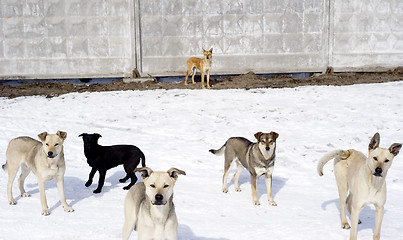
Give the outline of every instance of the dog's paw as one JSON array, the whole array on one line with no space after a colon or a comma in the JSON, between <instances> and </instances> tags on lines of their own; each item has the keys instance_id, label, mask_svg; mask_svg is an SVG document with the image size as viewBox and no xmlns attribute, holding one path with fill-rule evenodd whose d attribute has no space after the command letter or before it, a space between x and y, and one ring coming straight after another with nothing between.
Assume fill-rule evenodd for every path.
<instances>
[{"instance_id":1,"label":"dog's paw","mask_svg":"<svg viewBox=\"0 0 403 240\"><path fill-rule=\"evenodd\" d=\"M236 192L241 192L242 191L240 187L238 187L234 190L236 190Z\"/></svg>"},{"instance_id":2,"label":"dog's paw","mask_svg":"<svg viewBox=\"0 0 403 240\"><path fill-rule=\"evenodd\" d=\"M254 205L258 205L256 206L260 205L260 203L257 199L255 202L254 200Z\"/></svg>"},{"instance_id":3,"label":"dog's paw","mask_svg":"<svg viewBox=\"0 0 403 240\"><path fill-rule=\"evenodd\" d=\"M223 193L227 193L228 191L228 189L227 188L223 188L222 191Z\"/></svg>"},{"instance_id":4,"label":"dog's paw","mask_svg":"<svg viewBox=\"0 0 403 240\"><path fill-rule=\"evenodd\" d=\"M121 183L125 183L126 181L124 178L123 179L119 179L120 184Z\"/></svg>"},{"instance_id":5,"label":"dog's paw","mask_svg":"<svg viewBox=\"0 0 403 240\"><path fill-rule=\"evenodd\" d=\"M44 216L46 216L50 215L50 213L48 209L44 209L42 212L43 217Z\"/></svg>"},{"instance_id":6,"label":"dog's paw","mask_svg":"<svg viewBox=\"0 0 403 240\"><path fill-rule=\"evenodd\" d=\"M9 200L9 204L12 205L16 205L17 203L14 199L10 199L12 200Z\"/></svg>"},{"instance_id":7,"label":"dog's paw","mask_svg":"<svg viewBox=\"0 0 403 240\"><path fill-rule=\"evenodd\" d=\"M91 186L92 182L90 181L89 181L85 183L86 188L87 187Z\"/></svg>"},{"instance_id":8,"label":"dog's paw","mask_svg":"<svg viewBox=\"0 0 403 240\"><path fill-rule=\"evenodd\" d=\"M20 196L23 197L30 197L31 195L27 193L24 193Z\"/></svg>"},{"instance_id":9,"label":"dog's paw","mask_svg":"<svg viewBox=\"0 0 403 240\"><path fill-rule=\"evenodd\" d=\"M277 206L277 203L273 200L269 200L269 204L272 206Z\"/></svg>"},{"instance_id":10,"label":"dog's paw","mask_svg":"<svg viewBox=\"0 0 403 240\"><path fill-rule=\"evenodd\" d=\"M101 189L96 189L92 192L97 194L101 192Z\"/></svg>"},{"instance_id":11,"label":"dog's paw","mask_svg":"<svg viewBox=\"0 0 403 240\"><path fill-rule=\"evenodd\" d=\"M69 206L64 206L66 207L63 207L65 212L74 212L74 209L73 208Z\"/></svg>"},{"instance_id":12,"label":"dog's paw","mask_svg":"<svg viewBox=\"0 0 403 240\"><path fill-rule=\"evenodd\" d=\"M123 187L123 190L128 190L132 187L130 186L127 186Z\"/></svg>"},{"instance_id":13,"label":"dog's paw","mask_svg":"<svg viewBox=\"0 0 403 240\"><path fill-rule=\"evenodd\" d=\"M341 227L344 229L350 229L350 225L347 223L342 223Z\"/></svg>"}]
</instances>

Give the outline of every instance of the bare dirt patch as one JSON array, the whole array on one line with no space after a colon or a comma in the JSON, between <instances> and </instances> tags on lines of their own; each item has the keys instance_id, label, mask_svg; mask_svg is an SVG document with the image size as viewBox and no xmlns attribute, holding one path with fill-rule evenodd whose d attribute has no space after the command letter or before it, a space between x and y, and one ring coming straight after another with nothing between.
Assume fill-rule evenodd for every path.
<instances>
[{"instance_id":1,"label":"bare dirt patch","mask_svg":"<svg viewBox=\"0 0 403 240\"><path fill-rule=\"evenodd\" d=\"M210 79L212 90L217 89L241 89L264 88L291 88L300 86L315 85L337 85L335 86L345 85L388 82L395 81L403 81L403 66L392 71L376 73L334 73L324 74L303 78L297 78L286 75L279 75L274 77L268 78L257 75L252 72L240 75L228 77L214 78ZM196 79L196 84L190 84L186 86L182 82L178 83L148 81L144 82L128 83L124 83L123 80L108 83L96 84L74 84L61 81L56 83L44 82L28 83L16 86L11 86L8 84L0 84L0 97L13 98L23 96L43 95L48 97L52 97L73 92L92 92L115 91L138 90L171 89L201 89L200 77Z\"/></svg>"}]
</instances>

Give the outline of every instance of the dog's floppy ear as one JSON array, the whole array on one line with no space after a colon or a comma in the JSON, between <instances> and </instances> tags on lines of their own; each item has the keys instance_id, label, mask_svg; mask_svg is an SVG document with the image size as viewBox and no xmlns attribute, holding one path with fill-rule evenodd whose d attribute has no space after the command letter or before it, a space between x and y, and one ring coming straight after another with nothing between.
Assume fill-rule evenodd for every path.
<instances>
[{"instance_id":1,"label":"dog's floppy ear","mask_svg":"<svg viewBox=\"0 0 403 240\"><path fill-rule=\"evenodd\" d=\"M276 140L278 138L279 134L273 131L271 131L270 134L273 135L274 139Z\"/></svg>"},{"instance_id":2,"label":"dog's floppy ear","mask_svg":"<svg viewBox=\"0 0 403 240\"><path fill-rule=\"evenodd\" d=\"M167 172L171 178L175 179L175 180L177 179L179 174L184 175L186 175L185 171L175 168L170 168Z\"/></svg>"},{"instance_id":3,"label":"dog's floppy ear","mask_svg":"<svg viewBox=\"0 0 403 240\"><path fill-rule=\"evenodd\" d=\"M380 137L379 133L375 133L370 142L368 148L370 149L368 150L373 150L377 148L378 146L379 148L380 141Z\"/></svg>"},{"instance_id":4,"label":"dog's floppy ear","mask_svg":"<svg viewBox=\"0 0 403 240\"><path fill-rule=\"evenodd\" d=\"M147 167L143 167L141 168L137 168L133 171L135 172L139 172L141 173L141 177L144 179L148 178L151 174L152 172L153 174L153 170Z\"/></svg>"},{"instance_id":5,"label":"dog's floppy ear","mask_svg":"<svg viewBox=\"0 0 403 240\"><path fill-rule=\"evenodd\" d=\"M102 137L100 134L96 133L93 134L99 138Z\"/></svg>"},{"instance_id":6,"label":"dog's floppy ear","mask_svg":"<svg viewBox=\"0 0 403 240\"><path fill-rule=\"evenodd\" d=\"M56 134L64 140L67 138L67 133L62 131L57 131L57 133Z\"/></svg>"},{"instance_id":7,"label":"dog's floppy ear","mask_svg":"<svg viewBox=\"0 0 403 240\"><path fill-rule=\"evenodd\" d=\"M78 137L82 137L88 135L87 133L83 133L79 135L78 136Z\"/></svg>"},{"instance_id":8,"label":"dog's floppy ear","mask_svg":"<svg viewBox=\"0 0 403 240\"><path fill-rule=\"evenodd\" d=\"M254 134L255 138L259 141L261 136L263 133L262 132L258 132Z\"/></svg>"},{"instance_id":9,"label":"dog's floppy ear","mask_svg":"<svg viewBox=\"0 0 403 240\"><path fill-rule=\"evenodd\" d=\"M389 148L390 153L391 153L395 156L399 154L400 149L402 148L402 144L398 143L393 143Z\"/></svg>"},{"instance_id":10,"label":"dog's floppy ear","mask_svg":"<svg viewBox=\"0 0 403 240\"><path fill-rule=\"evenodd\" d=\"M45 142L46 136L49 134L47 132L43 132L43 133L38 134L39 139L43 142L44 140Z\"/></svg>"}]
</instances>

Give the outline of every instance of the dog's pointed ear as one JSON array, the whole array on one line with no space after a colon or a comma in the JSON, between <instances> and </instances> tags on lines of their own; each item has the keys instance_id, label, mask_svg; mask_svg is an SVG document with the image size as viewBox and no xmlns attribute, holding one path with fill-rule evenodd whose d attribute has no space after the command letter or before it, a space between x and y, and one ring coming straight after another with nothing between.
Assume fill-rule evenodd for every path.
<instances>
[{"instance_id":1,"label":"dog's pointed ear","mask_svg":"<svg viewBox=\"0 0 403 240\"><path fill-rule=\"evenodd\" d=\"M172 178L176 181L180 173L180 175L186 175L185 171L175 168L172 168L167 171L167 172L171 178Z\"/></svg>"},{"instance_id":2,"label":"dog's pointed ear","mask_svg":"<svg viewBox=\"0 0 403 240\"><path fill-rule=\"evenodd\" d=\"M370 142L368 148L370 149L368 150L373 150L377 148L378 146L379 148L380 141L380 137L379 133L375 133Z\"/></svg>"},{"instance_id":3,"label":"dog's pointed ear","mask_svg":"<svg viewBox=\"0 0 403 240\"><path fill-rule=\"evenodd\" d=\"M57 131L57 133L56 134L61 138L64 140L67 138L67 133L62 131Z\"/></svg>"},{"instance_id":4,"label":"dog's pointed ear","mask_svg":"<svg viewBox=\"0 0 403 240\"><path fill-rule=\"evenodd\" d=\"M44 140L45 142L46 136L49 134L47 132L43 132L43 133L38 134L39 139L43 142Z\"/></svg>"},{"instance_id":5,"label":"dog's pointed ear","mask_svg":"<svg viewBox=\"0 0 403 240\"><path fill-rule=\"evenodd\" d=\"M79 135L78 136L78 137L82 137L87 135L87 133L83 133Z\"/></svg>"},{"instance_id":6,"label":"dog's pointed ear","mask_svg":"<svg viewBox=\"0 0 403 240\"><path fill-rule=\"evenodd\" d=\"M93 134L95 135L99 138L103 136L97 133Z\"/></svg>"},{"instance_id":7,"label":"dog's pointed ear","mask_svg":"<svg viewBox=\"0 0 403 240\"><path fill-rule=\"evenodd\" d=\"M263 133L262 132L258 132L254 134L255 138L259 141L261 136Z\"/></svg>"},{"instance_id":8,"label":"dog's pointed ear","mask_svg":"<svg viewBox=\"0 0 403 240\"><path fill-rule=\"evenodd\" d=\"M393 143L389 148L390 153L391 153L395 156L399 154L399 152L401 149L402 148L402 144L400 143Z\"/></svg>"},{"instance_id":9,"label":"dog's pointed ear","mask_svg":"<svg viewBox=\"0 0 403 240\"><path fill-rule=\"evenodd\" d=\"M141 176L143 180L147 178L151 175L152 172L153 174L153 170L147 167L143 167L141 168L137 168L133 171L136 172L140 172L141 174Z\"/></svg>"},{"instance_id":10,"label":"dog's pointed ear","mask_svg":"<svg viewBox=\"0 0 403 240\"><path fill-rule=\"evenodd\" d=\"M270 132L270 133L274 138L276 140L278 138L279 134L273 131Z\"/></svg>"},{"instance_id":11,"label":"dog's pointed ear","mask_svg":"<svg viewBox=\"0 0 403 240\"><path fill-rule=\"evenodd\" d=\"M213 48L212 48L208 51L212 53L213 52Z\"/></svg>"}]
</instances>

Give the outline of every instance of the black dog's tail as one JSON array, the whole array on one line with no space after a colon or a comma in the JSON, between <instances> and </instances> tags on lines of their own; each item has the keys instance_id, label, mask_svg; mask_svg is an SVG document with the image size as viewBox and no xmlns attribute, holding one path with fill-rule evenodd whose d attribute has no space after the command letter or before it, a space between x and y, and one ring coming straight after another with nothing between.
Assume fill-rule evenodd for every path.
<instances>
[{"instance_id":1,"label":"black dog's tail","mask_svg":"<svg viewBox=\"0 0 403 240\"><path fill-rule=\"evenodd\" d=\"M146 167L145 158L145 156L143 152L141 152L141 156L139 157L141 157L141 161L142 167Z\"/></svg>"}]
</instances>

